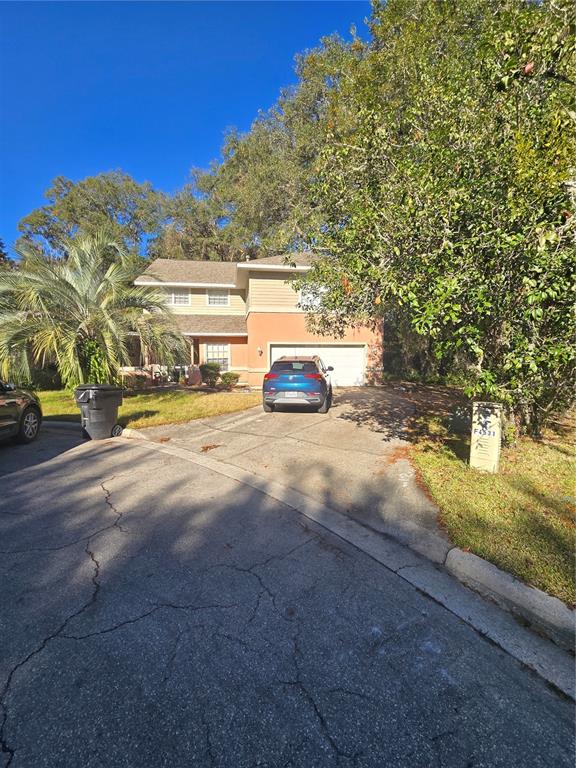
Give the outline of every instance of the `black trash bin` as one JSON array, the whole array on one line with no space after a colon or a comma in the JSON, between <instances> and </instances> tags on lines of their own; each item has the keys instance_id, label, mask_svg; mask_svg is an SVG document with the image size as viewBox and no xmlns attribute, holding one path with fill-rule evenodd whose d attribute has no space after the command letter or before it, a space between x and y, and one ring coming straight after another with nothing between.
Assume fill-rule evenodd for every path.
<instances>
[{"instance_id":1,"label":"black trash bin","mask_svg":"<svg viewBox=\"0 0 576 768\"><path fill-rule=\"evenodd\" d=\"M122 435L122 427L117 423L118 417L118 409L122 402L122 388L106 384L85 384L75 388L75 400L81 411L81 421L84 432L92 439L103 439Z\"/></svg>"}]
</instances>

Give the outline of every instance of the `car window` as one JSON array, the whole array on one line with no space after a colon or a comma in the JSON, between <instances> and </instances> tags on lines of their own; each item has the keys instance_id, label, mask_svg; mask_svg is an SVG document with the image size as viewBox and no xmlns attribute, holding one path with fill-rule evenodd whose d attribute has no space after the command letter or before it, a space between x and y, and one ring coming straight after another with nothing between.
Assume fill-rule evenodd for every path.
<instances>
[{"instance_id":1,"label":"car window","mask_svg":"<svg viewBox=\"0 0 576 768\"><path fill-rule=\"evenodd\" d=\"M317 367L314 362L304 361L278 361L273 364L271 370L276 373L283 372L293 372L300 373L317 372Z\"/></svg>"}]
</instances>

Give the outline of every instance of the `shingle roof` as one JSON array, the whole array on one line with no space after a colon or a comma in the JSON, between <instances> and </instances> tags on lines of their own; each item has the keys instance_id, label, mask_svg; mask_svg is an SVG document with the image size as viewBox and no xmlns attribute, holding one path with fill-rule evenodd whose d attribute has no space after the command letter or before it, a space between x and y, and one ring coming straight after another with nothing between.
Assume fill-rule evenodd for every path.
<instances>
[{"instance_id":1,"label":"shingle roof","mask_svg":"<svg viewBox=\"0 0 576 768\"><path fill-rule=\"evenodd\" d=\"M237 267L248 269L252 266L257 269L269 266L285 269L293 265L297 268L308 267L312 264L313 256L309 253L295 253L283 255L277 255L255 259L245 262L226 262L162 259L155 259L136 280L136 285L149 283L161 285L178 284L224 286L233 287L237 282L236 277Z\"/></svg>"},{"instance_id":2,"label":"shingle roof","mask_svg":"<svg viewBox=\"0 0 576 768\"><path fill-rule=\"evenodd\" d=\"M224 335L247 335L247 330L246 321L244 316L224 315L174 315L175 320L178 327L183 334L197 336Z\"/></svg>"},{"instance_id":3,"label":"shingle roof","mask_svg":"<svg viewBox=\"0 0 576 768\"><path fill-rule=\"evenodd\" d=\"M206 285L236 285L236 264L231 262L199 261L167 259L155 259L136 280L136 284L144 282L151 282L160 284L181 283L194 283Z\"/></svg>"}]
</instances>

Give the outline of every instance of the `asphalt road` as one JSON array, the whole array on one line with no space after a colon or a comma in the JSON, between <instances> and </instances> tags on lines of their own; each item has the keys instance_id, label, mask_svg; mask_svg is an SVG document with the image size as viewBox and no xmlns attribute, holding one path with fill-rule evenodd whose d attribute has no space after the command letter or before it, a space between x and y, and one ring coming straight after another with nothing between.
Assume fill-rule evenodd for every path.
<instances>
[{"instance_id":1,"label":"asphalt road","mask_svg":"<svg viewBox=\"0 0 576 768\"><path fill-rule=\"evenodd\" d=\"M372 767L573 766L572 704L456 617L362 553L264 494L209 470L127 440L81 443L71 434L44 433L31 453L9 446L0 447L0 674L2 713L0 765L24 768L152 766L301 767L345 766Z\"/></svg>"}]
</instances>

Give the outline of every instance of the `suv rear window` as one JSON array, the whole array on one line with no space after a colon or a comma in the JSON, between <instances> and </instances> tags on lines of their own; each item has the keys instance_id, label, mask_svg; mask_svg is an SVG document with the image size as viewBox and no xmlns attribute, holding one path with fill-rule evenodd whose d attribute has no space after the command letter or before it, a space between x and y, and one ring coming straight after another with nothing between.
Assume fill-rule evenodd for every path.
<instances>
[{"instance_id":1,"label":"suv rear window","mask_svg":"<svg viewBox=\"0 0 576 768\"><path fill-rule=\"evenodd\" d=\"M275 362L272 366L271 370L276 373L287 372L305 373L318 372L318 369L315 363L310 361L282 361L280 362Z\"/></svg>"}]
</instances>

